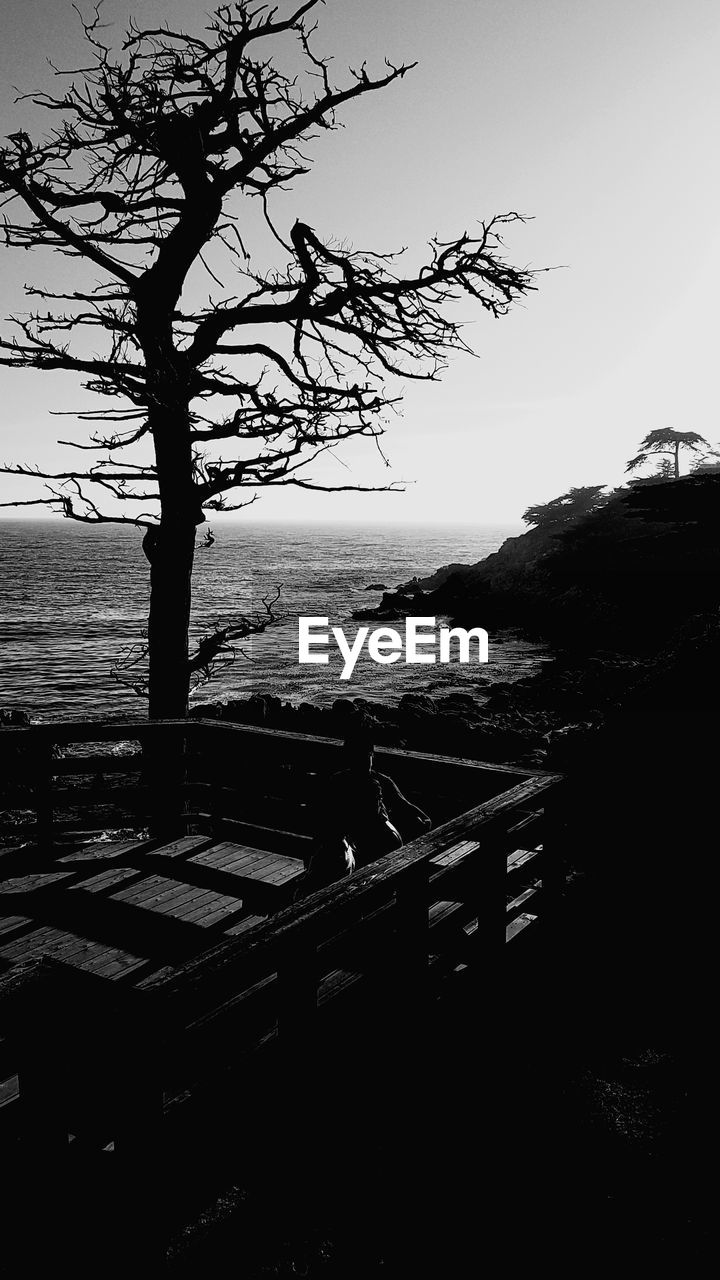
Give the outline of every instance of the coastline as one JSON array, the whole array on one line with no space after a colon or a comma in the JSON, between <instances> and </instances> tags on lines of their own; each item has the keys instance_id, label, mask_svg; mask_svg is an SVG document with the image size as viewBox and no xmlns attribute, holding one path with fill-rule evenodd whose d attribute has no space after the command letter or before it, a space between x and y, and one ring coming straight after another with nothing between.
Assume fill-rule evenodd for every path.
<instances>
[{"instance_id":1,"label":"coastline","mask_svg":"<svg viewBox=\"0 0 720 1280\"><path fill-rule=\"evenodd\" d=\"M423 668L381 668L362 658L347 688L339 679L340 666L302 668L298 663L298 616L328 615L332 624L350 629L353 610L380 602L382 591L367 592L368 583L394 584L454 559L477 560L499 546L509 530L489 525L420 527L271 525L228 521L218 528L215 546L198 552L190 643L194 645L216 625L255 610L267 589L282 583L282 609L289 621L253 639L211 683L194 693L191 704L275 692L294 702L317 702L323 706L346 694L396 703L403 692L433 692ZM144 702L115 682L112 672L125 653L141 642L148 615L148 579L136 530L74 527L70 522L24 520L3 522L4 577L0 585L0 610L4 623L1 651L4 675L0 706L22 708L38 719L109 715L143 715ZM513 637L507 629L491 654L489 676L503 680L527 673L539 645ZM457 668L457 684L447 683L447 668L438 672L440 693L465 689L468 669ZM499 628L492 629L491 642L499 637Z\"/></svg>"}]
</instances>

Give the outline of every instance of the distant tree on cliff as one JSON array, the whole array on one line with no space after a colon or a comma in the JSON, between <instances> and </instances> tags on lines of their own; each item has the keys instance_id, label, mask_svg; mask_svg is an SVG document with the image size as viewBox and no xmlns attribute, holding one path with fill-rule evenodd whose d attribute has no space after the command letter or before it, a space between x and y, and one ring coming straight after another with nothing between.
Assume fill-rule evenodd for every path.
<instances>
[{"instance_id":1,"label":"distant tree on cliff","mask_svg":"<svg viewBox=\"0 0 720 1280\"><path fill-rule=\"evenodd\" d=\"M680 450L685 449L694 453L702 453L709 449L708 441L698 433L690 431L681 432L671 428L653 430L641 441L638 455L627 462L626 472L634 471L639 467L646 464L657 455L664 455L670 463L672 470L670 478L676 480L680 478Z\"/></svg>"},{"instance_id":2,"label":"distant tree on cliff","mask_svg":"<svg viewBox=\"0 0 720 1280\"><path fill-rule=\"evenodd\" d=\"M365 486L323 484L306 470L319 456L357 436L379 441L388 409L399 401L396 378L436 379L451 352L467 350L459 323L448 318L443 307L465 293L492 317L500 317L535 286L533 272L511 266L503 257L502 235L520 216L512 212L481 223L476 234L431 241L422 261L402 272L396 256L353 248L300 220L281 226L269 200L308 171L307 149L320 132L338 127L337 113L353 100L389 87L412 68L387 62L375 79L362 64L340 88L331 81L330 60L316 53L309 17L322 0L305 0L282 18L278 9L243 0L217 9L208 28L195 35L171 29L130 29L120 54L113 54L98 16L84 24L89 49L84 69L72 73L65 95L34 94L31 102L49 110L54 125L42 142L16 131L0 152L0 194L4 208L3 243L19 250L46 248L75 260L72 286L27 288L39 302L33 315L13 318L15 337L0 340L0 361L17 368L71 371L105 402L96 412L77 416L103 425L73 447L102 455L85 467L55 473L24 465L5 465L2 472L46 480L47 495L1 505L45 504L75 521L130 523L144 530L143 547L150 564L151 599L148 629L149 703L151 717L184 716L192 674L188 637L196 528L210 511L238 510L266 486L358 490ZM268 244L248 242L260 227ZM202 272L214 282L200 289Z\"/></svg>"},{"instance_id":3,"label":"distant tree on cliff","mask_svg":"<svg viewBox=\"0 0 720 1280\"><path fill-rule=\"evenodd\" d=\"M579 520L608 501L609 496L606 492L606 486L586 486L574 488L550 501L527 508L522 517L525 522L541 529L563 529Z\"/></svg>"}]
</instances>

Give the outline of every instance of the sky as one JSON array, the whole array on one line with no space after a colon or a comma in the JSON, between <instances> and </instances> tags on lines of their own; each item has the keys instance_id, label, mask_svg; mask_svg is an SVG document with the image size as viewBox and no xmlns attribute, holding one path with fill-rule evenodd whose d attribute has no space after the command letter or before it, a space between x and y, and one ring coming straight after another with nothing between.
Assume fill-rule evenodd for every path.
<instances>
[{"instance_id":1,"label":"sky","mask_svg":"<svg viewBox=\"0 0 720 1280\"><path fill-rule=\"evenodd\" d=\"M438 385L406 385L403 416L392 421L383 445L392 465L388 474L371 445L355 445L327 463L321 477L327 483L407 481L404 493L319 495L285 489L268 494L253 508L252 519L517 522L526 506L551 499L574 485L622 483L625 463L650 429L672 427L720 440L716 400L717 295L720 272L720 76L720 6L713 0L329 0L320 12L316 48L332 55L338 81L347 65L382 69L382 59L419 63L401 82L344 108L343 127L313 146L314 170L276 204L276 218L287 230L298 216L320 233L383 251L405 245L416 254L434 233L449 239L496 213L515 209L533 220L509 229L506 254L515 265L559 268L538 277L538 289L508 316L496 321L464 305L465 333L478 358L456 357ZM2 0L3 40L0 49L0 132L27 126L27 109L14 104L13 86L35 89L49 83L48 59L68 65L79 57L78 27L69 0ZM0 369L0 461L33 461L49 469L67 469L70 455L56 444L57 436L82 438L82 426L50 416L50 409L74 410L83 400L73 376ZM104 12L121 30L130 15L198 30L206 7L192 0L106 0ZM23 280L68 281L67 260L57 266L0 245L3 315L21 306ZM0 476L0 500L32 496L29 487Z\"/></svg>"}]
</instances>

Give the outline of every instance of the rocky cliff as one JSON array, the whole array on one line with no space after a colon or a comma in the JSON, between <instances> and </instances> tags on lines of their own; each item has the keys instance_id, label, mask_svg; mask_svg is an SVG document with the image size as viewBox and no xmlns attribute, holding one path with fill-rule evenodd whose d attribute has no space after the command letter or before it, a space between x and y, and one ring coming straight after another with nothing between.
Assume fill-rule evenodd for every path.
<instances>
[{"instance_id":1,"label":"rocky cliff","mask_svg":"<svg viewBox=\"0 0 720 1280\"><path fill-rule=\"evenodd\" d=\"M395 593L386 593L378 609L363 611L363 618L401 617L407 614L449 616L460 625L504 626L516 625L573 650L611 649L635 653L655 653L689 617L715 607L720 599L720 476L691 476L679 481L620 490L603 506L568 526L539 528L506 540L498 551L474 565L449 564L428 577L402 584Z\"/></svg>"}]
</instances>

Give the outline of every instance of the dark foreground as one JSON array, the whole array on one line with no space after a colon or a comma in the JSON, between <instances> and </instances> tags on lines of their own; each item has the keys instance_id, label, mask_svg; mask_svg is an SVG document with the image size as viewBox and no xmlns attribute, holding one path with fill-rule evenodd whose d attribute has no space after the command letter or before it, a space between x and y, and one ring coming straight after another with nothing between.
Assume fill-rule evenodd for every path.
<instances>
[{"instance_id":1,"label":"dark foreground","mask_svg":"<svg viewBox=\"0 0 720 1280\"><path fill-rule=\"evenodd\" d=\"M618 1266L646 1274L657 1265L691 1275L710 1255L709 1115L713 1113L706 1009L683 964L657 963L657 952L635 950L630 939L584 932L584 964L567 975L552 995L541 967L517 980L499 1054L492 1026L492 992L471 988L467 977L446 994L422 1036L391 1045L391 1038L351 1057L329 1046L302 1085L266 1076L258 1091L259 1107L231 1131L199 1135L197 1158L215 1162L206 1203L171 1206L178 1218L173 1244L164 1264L125 1244L120 1213L124 1190L107 1180L101 1165L74 1185L57 1185L52 1209L39 1222L32 1203L14 1204L10 1190L3 1197L15 1237L4 1274L27 1275L68 1262L77 1274L127 1275L131 1267L143 1274L348 1277L433 1274L440 1277L494 1273L492 1257L552 1265L554 1273L584 1275ZM149 1216L164 1213L163 1186L150 1191Z\"/></svg>"},{"instance_id":2,"label":"dark foreground","mask_svg":"<svg viewBox=\"0 0 720 1280\"><path fill-rule=\"evenodd\" d=\"M350 1024L309 1061L299 1045L296 1062L279 1064L243 1087L256 1102L187 1138L209 1170L204 1203L184 1203L176 1188L168 1205L164 1185L147 1188L148 1226L158 1214L174 1222L173 1244L164 1261L138 1249L123 1229L124 1187L111 1184L100 1160L75 1183L59 1183L41 1221L11 1169L3 1200L12 1230L5 1274L49 1274L67 1261L76 1274L139 1274L352 1277L433 1275L444 1278L550 1265L555 1274L665 1270L698 1275L710 1254L711 1117L714 1112L709 930L705 884L715 825L711 803L714 762L704 752L708 724L678 719L620 726L613 741L601 744L606 766L575 793L585 835L563 925L548 955L526 953L506 976L458 974L418 1031L408 1009L390 1025L379 1024L372 1044L359 1043Z\"/></svg>"},{"instance_id":3,"label":"dark foreground","mask_svg":"<svg viewBox=\"0 0 720 1280\"><path fill-rule=\"evenodd\" d=\"M221 1275L229 1264L238 1275L344 1277L496 1274L493 1257L509 1268L548 1265L556 1273L581 1276L616 1268L647 1274L656 1267L691 1275L709 1260L711 1237L708 1117L713 1113L708 1048L683 991L668 989L669 974L637 972L632 986L603 967L584 977L581 990L569 982L554 1010L539 990L534 1016L519 1005L496 1075L485 1035L482 998L457 991L437 1017L434 1042L418 1046L423 1057L401 1064L375 1059L373 1080L348 1063L345 1088L330 1109L329 1128L299 1125L290 1168L271 1164L260 1184L228 1192L177 1243L171 1261L172 1275Z\"/></svg>"}]
</instances>

